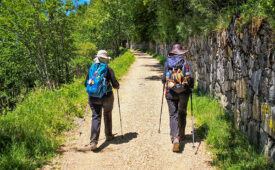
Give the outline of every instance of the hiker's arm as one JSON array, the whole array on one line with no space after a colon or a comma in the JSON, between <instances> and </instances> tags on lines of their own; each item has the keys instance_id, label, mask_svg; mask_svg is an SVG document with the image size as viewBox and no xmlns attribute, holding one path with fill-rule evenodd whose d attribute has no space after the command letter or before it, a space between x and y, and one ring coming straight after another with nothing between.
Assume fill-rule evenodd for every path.
<instances>
[{"instance_id":1,"label":"hiker's arm","mask_svg":"<svg viewBox=\"0 0 275 170\"><path fill-rule=\"evenodd\" d=\"M111 68L108 68L108 73L107 77L108 75L107 79L111 81L112 86L117 89L119 89L119 83L116 78L114 72Z\"/></svg>"},{"instance_id":2,"label":"hiker's arm","mask_svg":"<svg viewBox=\"0 0 275 170\"><path fill-rule=\"evenodd\" d=\"M162 82L163 84L166 83L166 77L167 67L165 62L165 64L164 67L165 65L163 74L162 78Z\"/></svg>"}]
</instances>

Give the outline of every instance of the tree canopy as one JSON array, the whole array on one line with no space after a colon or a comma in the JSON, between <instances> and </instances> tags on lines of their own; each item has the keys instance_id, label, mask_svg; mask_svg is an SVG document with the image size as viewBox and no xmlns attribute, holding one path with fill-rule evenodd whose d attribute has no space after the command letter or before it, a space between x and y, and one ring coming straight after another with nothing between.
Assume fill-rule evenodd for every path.
<instances>
[{"instance_id":1,"label":"tree canopy","mask_svg":"<svg viewBox=\"0 0 275 170\"><path fill-rule=\"evenodd\" d=\"M2 0L0 7L0 66L0 108L13 108L20 94L28 91L35 86L45 86L51 89L58 87L62 84L70 82L72 79L69 62L74 56L75 47L73 46L72 29L73 23L70 17L66 15L66 11L70 10L71 6L70 1L65 4L61 1L55 0L49 0L45 1L35 0L31 1L25 0Z\"/></svg>"},{"instance_id":2,"label":"tree canopy","mask_svg":"<svg viewBox=\"0 0 275 170\"><path fill-rule=\"evenodd\" d=\"M275 28L274 20L275 16L275 1L271 0L160 0L91 0L90 4L74 5L75 1L67 0L0 0L0 7L0 113L5 109L13 109L16 103L21 100L28 91L34 87L45 87L52 89L60 87L62 84L71 82L74 76L81 76L88 68L97 49L105 49L109 51L110 56L117 57L120 52L120 46L126 47L126 44L144 42L164 42L168 43L181 42L197 34L202 34L206 35L212 31L216 31L227 27L230 22L233 15L241 17L243 23L249 22L253 17L266 18L270 22L273 29Z\"/></svg>"}]
</instances>

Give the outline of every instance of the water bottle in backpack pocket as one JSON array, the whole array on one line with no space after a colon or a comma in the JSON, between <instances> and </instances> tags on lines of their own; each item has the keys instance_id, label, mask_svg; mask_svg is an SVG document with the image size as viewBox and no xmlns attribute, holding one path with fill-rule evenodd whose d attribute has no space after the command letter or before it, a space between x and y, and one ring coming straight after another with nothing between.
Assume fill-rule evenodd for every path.
<instances>
[{"instance_id":1,"label":"water bottle in backpack pocket","mask_svg":"<svg viewBox=\"0 0 275 170\"><path fill-rule=\"evenodd\" d=\"M103 63L93 63L89 70L89 81L88 79L86 90L89 95L90 96L100 98L102 98L103 95L108 93L108 92L112 91L112 88L110 84L106 79L108 71L108 67L107 64Z\"/></svg>"}]
</instances>

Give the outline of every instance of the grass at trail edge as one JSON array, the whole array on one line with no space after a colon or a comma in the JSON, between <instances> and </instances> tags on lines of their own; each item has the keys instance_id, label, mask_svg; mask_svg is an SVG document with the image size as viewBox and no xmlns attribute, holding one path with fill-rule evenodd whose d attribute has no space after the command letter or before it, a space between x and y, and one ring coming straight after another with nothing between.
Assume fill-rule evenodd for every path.
<instances>
[{"instance_id":1,"label":"grass at trail edge","mask_svg":"<svg viewBox=\"0 0 275 170\"><path fill-rule=\"evenodd\" d=\"M196 88L193 94L193 110L194 116L196 120L196 130L202 138L207 142L208 148L214 155L212 165L217 166L222 169L272 169L274 165L269 164L267 159L260 150L254 147L255 146L250 145L247 137L235 128L233 119L232 114L221 108L219 102L213 99L206 93ZM191 101L188 104L188 110L191 111Z\"/></svg>"},{"instance_id":2,"label":"grass at trail edge","mask_svg":"<svg viewBox=\"0 0 275 170\"><path fill-rule=\"evenodd\" d=\"M53 91L46 89L39 88L30 93L28 97L20 104L17 107L14 111L0 117L0 169L34 169L43 165L51 158L56 155L56 151L60 145L64 140L63 133L73 128L74 126L73 121L75 117L83 117L85 111L85 107L87 103L87 94L84 85L84 79L77 79L71 84L65 85L61 88ZM117 78L120 79L122 75L126 73L131 64L135 61L134 54L127 52L110 62L109 66L113 69Z\"/></svg>"},{"instance_id":3,"label":"grass at trail edge","mask_svg":"<svg viewBox=\"0 0 275 170\"><path fill-rule=\"evenodd\" d=\"M127 51L122 57L115 58L115 59L111 61L108 65L114 70L116 78L120 80L123 75L126 74L131 64L135 61L135 57L134 56L131 52Z\"/></svg>"},{"instance_id":4,"label":"grass at trail edge","mask_svg":"<svg viewBox=\"0 0 275 170\"><path fill-rule=\"evenodd\" d=\"M198 133L206 142L209 150L213 153L213 161L211 164L218 167L222 169L271 169L275 168L275 165L270 164L267 159L261 151L253 146L249 144L248 138L234 127L234 123L232 115L222 108L220 106L219 102L210 97L210 95L205 92L201 91L196 87L193 96L193 110L194 116L196 120L195 126ZM166 57L158 55L153 52L146 52L149 54L158 59L163 66L166 61ZM188 115L191 111L191 103L189 99L188 106Z\"/></svg>"}]
</instances>

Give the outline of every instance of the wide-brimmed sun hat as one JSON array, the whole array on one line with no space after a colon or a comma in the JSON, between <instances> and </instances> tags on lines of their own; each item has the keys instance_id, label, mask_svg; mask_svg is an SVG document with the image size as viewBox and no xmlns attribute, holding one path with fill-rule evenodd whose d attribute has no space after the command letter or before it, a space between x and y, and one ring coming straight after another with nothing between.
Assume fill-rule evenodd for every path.
<instances>
[{"instance_id":1,"label":"wide-brimmed sun hat","mask_svg":"<svg viewBox=\"0 0 275 170\"><path fill-rule=\"evenodd\" d=\"M180 54L184 54L188 52L188 50L183 49L181 45L179 44L174 44L172 49L169 54L170 55L175 54L179 55Z\"/></svg>"},{"instance_id":2,"label":"wide-brimmed sun hat","mask_svg":"<svg viewBox=\"0 0 275 170\"><path fill-rule=\"evenodd\" d=\"M112 58L108 56L108 54L106 50L99 50L96 56L94 57L97 57L93 60L97 63L102 62L106 62L110 60Z\"/></svg>"},{"instance_id":3,"label":"wide-brimmed sun hat","mask_svg":"<svg viewBox=\"0 0 275 170\"><path fill-rule=\"evenodd\" d=\"M110 60L111 58L110 56L109 58L107 51L105 50L99 50L96 56L97 57L106 59Z\"/></svg>"}]
</instances>

